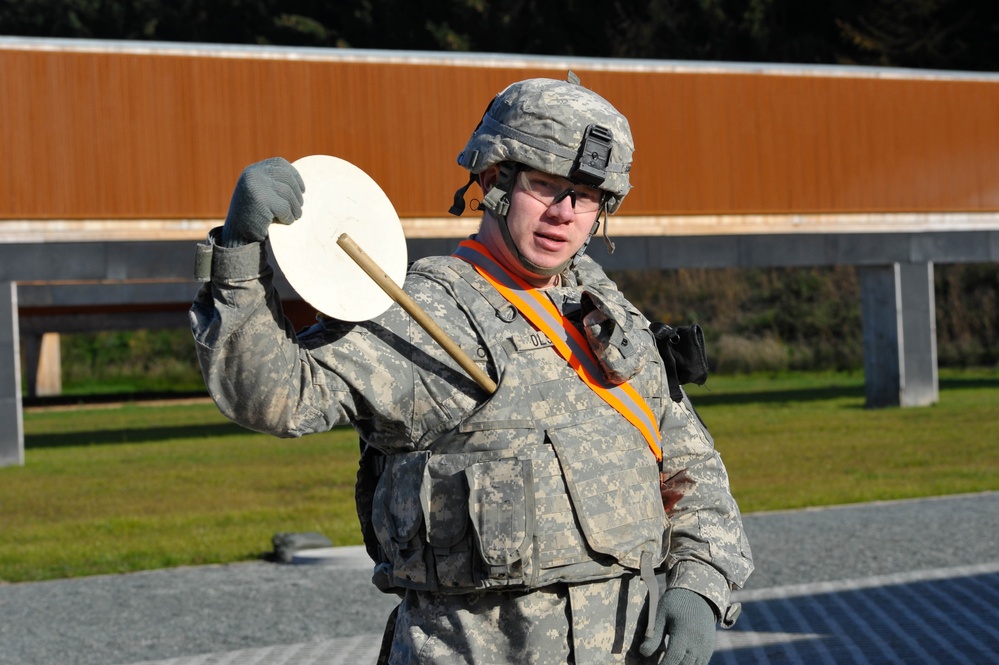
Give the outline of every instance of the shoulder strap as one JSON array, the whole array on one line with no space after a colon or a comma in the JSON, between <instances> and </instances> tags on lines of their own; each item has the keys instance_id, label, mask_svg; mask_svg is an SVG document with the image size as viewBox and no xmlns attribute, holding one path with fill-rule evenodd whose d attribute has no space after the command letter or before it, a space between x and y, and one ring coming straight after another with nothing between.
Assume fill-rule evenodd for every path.
<instances>
[{"instance_id":1,"label":"shoulder strap","mask_svg":"<svg viewBox=\"0 0 999 665\"><path fill-rule=\"evenodd\" d=\"M651 409L639 393L626 382L615 386L607 382L582 333L566 319L545 295L508 271L496 261L486 247L474 240L464 240L452 255L467 262L517 309L533 326L551 339L555 350L574 369L581 380L639 430L658 461L662 459L659 430L656 419Z\"/></svg>"}]
</instances>

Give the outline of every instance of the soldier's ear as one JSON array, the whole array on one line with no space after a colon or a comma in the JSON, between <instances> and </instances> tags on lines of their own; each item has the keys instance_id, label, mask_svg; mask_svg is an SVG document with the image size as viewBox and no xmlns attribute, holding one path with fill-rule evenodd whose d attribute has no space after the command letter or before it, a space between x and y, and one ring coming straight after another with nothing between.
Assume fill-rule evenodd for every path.
<instances>
[{"instance_id":1,"label":"soldier's ear","mask_svg":"<svg viewBox=\"0 0 999 665\"><path fill-rule=\"evenodd\" d=\"M496 184L499 178L500 169L498 165L491 165L481 172L478 177L480 186L484 194L489 192Z\"/></svg>"}]
</instances>

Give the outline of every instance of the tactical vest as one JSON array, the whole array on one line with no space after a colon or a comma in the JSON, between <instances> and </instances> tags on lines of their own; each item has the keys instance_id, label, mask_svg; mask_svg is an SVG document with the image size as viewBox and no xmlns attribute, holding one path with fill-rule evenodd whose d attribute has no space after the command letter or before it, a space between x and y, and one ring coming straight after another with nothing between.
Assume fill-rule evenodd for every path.
<instances>
[{"instance_id":1,"label":"tactical vest","mask_svg":"<svg viewBox=\"0 0 999 665\"><path fill-rule=\"evenodd\" d=\"M449 256L417 262L413 270L450 286L490 350L498 375L498 390L459 423L433 435L419 451L385 456L372 494L359 487L359 512L364 530L378 537L375 582L384 592L400 588L455 593L502 587L534 588L561 581L572 582L603 579L661 564L667 554L669 525L659 493L659 466L640 432L590 389L551 347L553 343L527 323L506 300L468 265ZM664 406L662 371L658 354L652 353L645 369L630 382L658 415ZM364 521L370 499L370 531Z\"/></svg>"}]
</instances>

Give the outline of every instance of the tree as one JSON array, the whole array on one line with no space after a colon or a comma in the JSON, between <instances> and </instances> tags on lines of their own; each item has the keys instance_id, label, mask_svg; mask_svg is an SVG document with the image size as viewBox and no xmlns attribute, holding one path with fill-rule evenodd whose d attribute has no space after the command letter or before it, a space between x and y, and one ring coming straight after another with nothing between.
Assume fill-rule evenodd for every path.
<instances>
[{"instance_id":1,"label":"tree","mask_svg":"<svg viewBox=\"0 0 999 665\"><path fill-rule=\"evenodd\" d=\"M995 47L999 36L999 3L973 0L877 0L853 19L843 18L838 22L857 62L878 65L942 69L992 71L999 69L999 53Z\"/></svg>"},{"instance_id":2,"label":"tree","mask_svg":"<svg viewBox=\"0 0 999 665\"><path fill-rule=\"evenodd\" d=\"M846 63L974 70L999 70L999 52L993 47L999 37L999 3L983 3L976 0L830 0L821 3L796 0L649 0L640 3L627 0L438 0L422 4L406 0L340 0L334 4L317 0L216 0L208 3L194 0L1 0L0 33L10 35L421 50L445 50L578 56L803 63Z\"/></svg>"}]
</instances>

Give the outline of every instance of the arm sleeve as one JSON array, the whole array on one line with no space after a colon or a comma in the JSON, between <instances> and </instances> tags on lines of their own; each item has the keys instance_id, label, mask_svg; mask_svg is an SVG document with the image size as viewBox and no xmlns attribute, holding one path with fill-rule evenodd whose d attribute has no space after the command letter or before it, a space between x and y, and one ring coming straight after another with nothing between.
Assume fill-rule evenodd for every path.
<instances>
[{"instance_id":1,"label":"arm sleeve","mask_svg":"<svg viewBox=\"0 0 999 665\"><path fill-rule=\"evenodd\" d=\"M325 319L298 334L283 314L263 245L256 243L233 249L199 246L199 256L210 254L210 279L200 291L189 313L202 372L211 395L223 414L246 427L284 437L294 437L350 423L367 443L385 452L408 451L421 446L424 435L458 421L482 400L481 390L401 307L394 305L373 320L355 323ZM482 345L447 285L411 271L404 287L467 353L473 355ZM481 357L483 369L489 359Z\"/></svg>"},{"instance_id":2,"label":"arm sleeve","mask_svg":"<svg viewBox=\"0 0 999 665\"><path fill-rule=\"evenodd\" d=\"M730 591L742 587L753 569L751 550L743 529L741 514L731 493L726 469L710 435L684 393L682 401L676 404L668 400L661 430L663 453L662 471L664 478L675 478L679 484L679 497L663 502L671 504L671 547L665 563L667 586L687 588L707 598L724 625L730 617L737 616L737 608L730 609ZM583 257L575 271L580 289L589 294L594 306L594 314L617 325L605 325L599 330L614 333L616 328L635 346L648 351L649 344L637 344L636 332L647 332L649 323L634 306L626 301L600 267L588 257ZM590 338L595 348L601 348L601 339L596 335ZM664 374L663 386L668 385Z\"/></svg>"},{"instance_id":3,"label":"arm sleeve","mask_svg":"<svg viewBox=\"0 0 999 665\"><path fill-rule=\"evenodd\" d=\"M665 478L682 477L688 480L670 515L672 524L671 547L666 562L668 570L667 586L687 588L702 595L710 602L724 625L734 613L730 611L730 591L742 587L753 570L752 553L744 532L740 511L731 493L726 469L710 435L685 395L681 402L672 404L663 429L663 474Z\"/></svg>"},{"instance_id":4,"label":"arm sleeve","mask_svg":"<svg viewBox=\"0 0 999 665\"><path fill-rule=\"evenodd\" d=\"M347 423L356 410L351 401L348 386L333 373L326 371L308 349L299 344L291 322L283 314L280 298L272 286L273 272L268 263L263 243L252 243L241 247L229 249L215 245L211 255L211 278L200 290L189 312L199 363L209 392L223 414L247 428L284 437L294 437Z\"/></svg>"}]
</instances>

